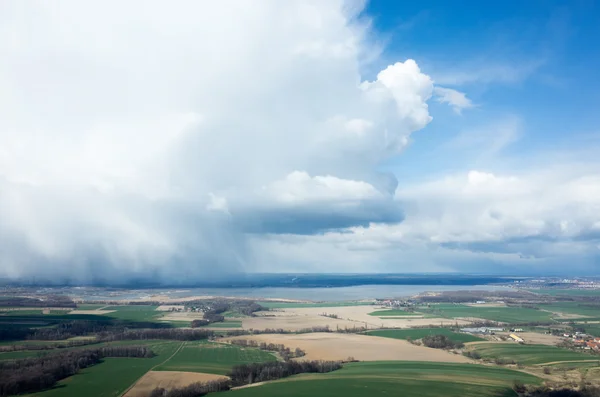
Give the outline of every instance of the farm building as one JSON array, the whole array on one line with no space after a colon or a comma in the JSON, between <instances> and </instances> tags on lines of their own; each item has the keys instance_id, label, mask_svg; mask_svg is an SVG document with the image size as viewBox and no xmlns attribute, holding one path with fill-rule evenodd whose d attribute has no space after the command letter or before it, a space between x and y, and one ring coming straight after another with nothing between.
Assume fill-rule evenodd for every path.
<instances>
[{"instance_id":1,"label":"farm building","mask_svg":"<svg viewBox=\"0 0 600 397\"><path fill-rule=\"evenodd\" d=\"M459 331L466 333L477 334L492 334L495 332L500 332L504 331L504 328L492 327L478 327L476 328L463 328Z\"/></svg>"},{"instance_id":2,"label":"farm building","mask_svg":"<svg viewBox=\"0 0 600 397\"><path fill-rule=\"evenodd\" d=\"M524 342L523 338L520 337L513 333L509 335L511 339L513 339L515 341L521 343L519 342Z\"/></svg>"}]
</instances>

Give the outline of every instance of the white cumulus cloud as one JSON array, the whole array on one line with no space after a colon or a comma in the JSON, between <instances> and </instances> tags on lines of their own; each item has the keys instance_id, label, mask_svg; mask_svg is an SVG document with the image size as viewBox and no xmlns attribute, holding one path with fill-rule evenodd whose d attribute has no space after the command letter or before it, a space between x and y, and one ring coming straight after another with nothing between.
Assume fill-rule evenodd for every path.
<instances>
[{"instance_id":1,"label":"white cumulus cloud","mask_svg":"<svg viewBox=\"0 0 600 397\"><path fill-rule=\"evenodd\" d=\"M431 120L427 105L433 91L433 81L410 59L388 66L372 81L361 81L360 66L371 54L369 23L358 16L363 3L349 4L344 1L195 1L127 3L114 1L86 2L68 1L57 3L4 2L0 6L0 240L0 276L86 281L152 279L188 282L208 277L217 269L224 273L256 269L248 246L262 233L303 235L376 222L398 222L403 216L391 194L396 186L394 178L376 171L379 163L405 149L411 134L425 127Z\"/></svg>"},{"instance_id":2,"label":"white cumulus cloud","mask_svg":"<svg viewBox=\"0 0 600 397\"><path fill-rule=\"evenodd\" d=\"M453 109L457 114L461 114L464 109L468 109L474 106L471 100L467 97L465 93L453 89L436 86L434 89L434 92L436 96L438 101L442 103L446 103L453 108Z\"/></svg>"}]
</instances>

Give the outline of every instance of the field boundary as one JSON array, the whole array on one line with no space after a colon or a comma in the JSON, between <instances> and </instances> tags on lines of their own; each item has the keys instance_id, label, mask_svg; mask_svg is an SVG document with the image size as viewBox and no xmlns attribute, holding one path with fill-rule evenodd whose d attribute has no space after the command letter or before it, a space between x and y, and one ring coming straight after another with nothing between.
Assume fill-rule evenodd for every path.
<instances>
[{"instance_id":1,"label":"field boundary","mask_svg":"<svg viewBox=\"0 0 600 397\"><path fill-rule=\"evenodd\" d=\"M185 341L180 344L180 345L169 357L162 362L158 364L157 364L151 368L143 374L130 385L124 392L119 395L119 397L122 397L126 395L130 390L134 388L137 383L149 372L154 370L157 367L166 363L178 353L186 343Z\"/></svg>"}]
</instances>

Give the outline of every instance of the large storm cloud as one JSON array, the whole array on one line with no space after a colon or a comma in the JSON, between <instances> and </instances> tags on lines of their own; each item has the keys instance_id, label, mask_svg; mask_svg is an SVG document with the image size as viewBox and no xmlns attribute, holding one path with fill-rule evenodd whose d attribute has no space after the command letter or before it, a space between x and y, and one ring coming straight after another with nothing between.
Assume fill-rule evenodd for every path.
<instances>
[{"instance_id":1,"label":"large storm cloud","mask_svg":"<svg viewBox=\"0 0 600 397\"><path fill-rule=\"evenodd\" d=\"M433 81L410 59L391 64L369 82L361 78L361 66L375 56L368 20L359 15L363 4L338 1L239 1L209 2L188 1L164 2L3 2L0 8L0 276L82 281L151 278L175 282L256 269L259 256L249 253L248 242L261 234L312 235L355 226L402 222L403 214L394 198L396 178L376 171L381 162L402 152L413 132L423 129L430 121L427 103L433 91Z\"/></svg>"}]
</instances>

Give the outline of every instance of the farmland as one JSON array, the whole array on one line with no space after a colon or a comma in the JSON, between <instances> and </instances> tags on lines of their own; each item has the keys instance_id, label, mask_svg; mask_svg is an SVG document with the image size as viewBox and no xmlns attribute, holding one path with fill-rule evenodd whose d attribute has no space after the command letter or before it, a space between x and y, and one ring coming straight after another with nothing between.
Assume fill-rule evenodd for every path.
<instances>
[{"instance_id":1,"label":"farmland","mask_svg":"<svg viewBox=\"0 0 600 397\"><path fill-rule=\"evenodd\" d=\"M357 306L369 306L374 304L371 302L355 302L351 301L335 302L312 302L308 303L298 302L286 302L264 301L260 301L256 303L258 303L262 306L270 309L291 308L311 308L334 307Z\"/></svg>"},{"instance_id":2,"label":"farmland","mask_svg":"<svg viewBox=\"0 0 600 397\"><path fill-rule=\"evenodd\" d=\"M416 312L353 301L304 303L290 302L262 302L273 311L244 312L236 302L219 312L226 320L205 326L208 330L183 330L175 328L190 326L191 320L203 317L202 311L157 310L158 305L80 305L76 311L68 313L37 308L7 309L0 317L0 327L24 340L1 342L0 357L2 361L77 350L122 345L147 345L158 355L151 358L108 357L57 383L52 389L33 394L38 397L79 396L118 396L127 391L126 397L145 397L157 384L166 387L184 386L197 380L212 379L228 374L235 365L282 360L279 355L254 348L245 348L228 343L235 339L281 344L293 350L298 348L306 353L300 360L360 361L345 364L341 370L325 374L304 374L268 382L256 387L238 389L228 393L266 396L288 394L293 396L316 395L388 395L400 389L408 396L454 395L459 396L513 395L510 387L515 378L528 383L540 382L533 374L544 377L543 366L598 368L598 356L555 347L563 339L545 334L546 342L537 334L522 333L527 344L492 342L473 335L453 331L455 325L468 326L475 318L509 323L552 322L561 327L557 320L580 322L578 326L592 333L599 331L598 323L582 324L599 315L592 303L559 301L546 304L537 303L520 306L507 306L503 303L473 304L433 303L417 304ZM488 364L483 367L478 359L451 351L412 344L407 341L439 334L468 345L463 349L478 353ZM284 333L254 333L238 336L232 330L284 329ZM104 341L81 346L61 346L64 342L100 338ZM530 374L517 372L501 365L521 363ZM118 334L128 332L127 337L141 340L118 340ZM221 304L211 302L198 304L202 309ZM54 349L34 350L45 344L52 344ZM199 338L177 337L199 332ZM13 343L18 346L16 352L5 346Z\"/></svg>"},{"instance_id":3,"label":"farmland","mask_svg":"<svg viewBox=\"0 0 600 397\"><path fill-rule=\"evenodd\" d=\"M469 306L457 304L439 304L437 305L432 305L430 311L434 314L449 318L479 318L487 320L509 323L526 323L535 321L544 322L552 322L552 314L545 311L530 308L514 307L487 307Z\"/></svg>"},{"instance_id":4,"label":"farmland","mask_svg":"<svg viewBox=\"0 0 600 397\"><path fill-rule=\"evenodd\" d=\"M302 334L264 334L238 337L238 339L254 340L259 342L282 344L292 349L299 348L306 352L304 359L309 360L345 360L349 357L362 361L399 360L408 361L445 362L464 363L472 361L466 357L439 349L434 349L415 345L403 340L371 336L362 334L318 333L304 333ZM228 339L237 339L233 337Z\"/></svg>"},{"instance_id":5,"label":"farmland","mask_svg":"<svg viewBox=\"0 0 600 397\"><path fill-rule=\"evenodd\" d=\"M600 337L600 324L593 324L589 325L586 324L582 325L585 330L585 332L591 335L598 337Z\"/></svg>"},{"instance_id":6,"label":"farmland","mask_svg":"<svg viewBox=\"0 0 600 397\"><path fill-rule=\"evenodd\" d=\"M265 397L286 395L295 397L306 396L374 396L396 395L402 389L402 395L408 397L469 396L474 397L497 396L511 396L515 393L510 389L515 378L532 385L541 381L532 375L507 369L468 364L444 364L438 363L379 361L375 362L346 364L343 369L328 374L312 375L302 375L255 387L239 389L228 393L236 397Z\"/></svg>"},{"instance_id":7,"label":"farmland","mask_svg":"<svg viewBox=\"0 0 600 397\"><path fill-rule=\"evenodd\" d=\"M101 308L105 307L108 305L100 304L77 304L77 309L80 310L97 310Z\"/></svg>"},{"instance_id":8,"label":"farmland","mask_svg":"<svg viewBox=\"0 0 600 397\"><path fill-rule=\"evenodd\" d=\"M581 316L590 317L600 317L600 305L584 304L576 302L554 302L556 303L544 304L540 304L539 307L541 309L552 312L557 312ZM583 317L582 320L586 320Z\"/></svg>"},{"instance_id":9,"label":"farmland","mask_svg":"<svg viewBox=\"0 0 600 397\"><path fill-rule=\"evenodd\" d=\"M478 353L484 358L495 360L496 359L507 361L513 361L520 364L527 365L535 365L547 363L573 361L597 360L599 356L594 356L553 346L543 345L524 345L512 343L478 343L470 346L470 349Z\"/></svg>"},{"instance_id":10,"label":"farmland","mask_svg":"<svg viewBox=\"0 0 600 397\"><path fill-rule=\"evenodd\" d=\"M116 319L131 321L155 321L163 314L155 310L159 306L143 305L130 305L128 306L112 306L104 307L103 310L114 311L107 315Z\"/></svg>"},{"instance_id":11,"label":"farmland","mask_svg":"<svg viewBox=\"0 0 600 397\"><path fill-rule=\"evenodd\" d=\"M107 358L100 364L83 369L76 375L59 382L57 386L49 390L33 394L31 396L42 397L77 397L81 396L92 397L101 397L118 396L149 370L162 362L176 351L182 342L163 342L151 345L152 349L158 356L151 358Z\"/></svg>"},{"instance_id":12,"label":"farmland","mask_svg":"<svg viewBox=\"0 0 600 397\"><path fill-rule=\"evenodd\" d=\"M382 317L397 316L401 317L406 316L422 316L425 314L416 312L411 312L399 309L390 309L388 310L380 310L369 313L369 315L374 316Z\"/></svg>"},{"instance_id":13,"label":"farmland","mask_svg":"<svg viewBox=\"0 0 600 397\"><path fill-rule=\"evenodd\" d=\"M368 335L405 340L410 338L414 340L423 338L423 337L431 335L444 335L454 341L466 343L468 342L481 341L484 339L468 334L454 332L445 328L416 328L414 329L406 329L382 330L368 331Z\"/></svg>"},{"instance_id":14,"label":"farmland","mask_svg":"<svg viewBox=\"0 0 600 397\"><path fill-rule=\"evenodd\" d=\"M212 323L206 326L198 327L201 328L241 328L242 326L242 322L240 321L231 320L227 320L225 321L216 323Z\"/></svg>"},{"instance_id":15,"label":"farmland","mask_svg":"<svg viewBox=\"0 0 600 397\"><path fill-rule=\"evenodd\" d=\"M600 296L600 289L531 289L528 291L538 294L554 296Z\"/></svg>"},{"instance_id":16,"label":"farmland","mask_svg":"<svg viewBox=\"0 0 600 397\"><path fill-rule=\"evenodd\" d=\"M227 374L231 367L238 364L243 364L256 362L275 361L276 359L274 355L257 349L243 348L236 346L205 342L185 342L184 346L172 357L167 361L154 369L158 371L180 371L209 373L223 375Z\"/></svg>"}]
</instances>

